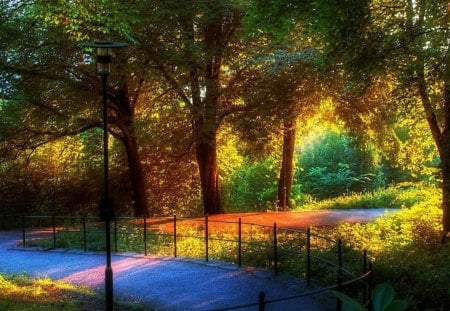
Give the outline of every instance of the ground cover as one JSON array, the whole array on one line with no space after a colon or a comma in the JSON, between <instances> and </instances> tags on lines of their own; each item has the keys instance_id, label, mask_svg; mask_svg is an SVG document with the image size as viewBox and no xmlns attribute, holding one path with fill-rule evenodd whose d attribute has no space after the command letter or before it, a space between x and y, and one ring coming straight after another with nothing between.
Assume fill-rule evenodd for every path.
<instances>
[{"instance_id":1,"label":"ground cover","mask_svg":"<svg viewBox=\"0 0 450 311\"><path fill-rule=\"evenodd\" d=\"M442 211L441 207L441 197L439 189L424 187L418 193L416 203L409 208L403 208L398 212L379 219L374 222L363 224L340 224L332 229L320 228L317 233L334 238L341 238L347 242L347 247L351 249L366 249L374 263L374 269L375 283L388 282L392 284L398 296L409 301L409 310L447 310L450 305L450 272L448 268L448 258L450 258L450 245L440 245Z\"/></svg>"},{"instance_id":2,"label":"ground cover","mask_svg":"<svg viewBox=\"0 0 450 311\"><path fill-rule=\"evenodd\" d=\"M30 278L25 275L8 275L0 274L0 311L13 311L18 310L22 311L43 310L49 311L58 310L88 311L104 309L104 297L92 290L85 287L77 286L61 281L54 281L47 278ZM141 306L134 304L117 303L114 310L121 311L134 311L145 310Z\"/></svg>"}]
</instances>

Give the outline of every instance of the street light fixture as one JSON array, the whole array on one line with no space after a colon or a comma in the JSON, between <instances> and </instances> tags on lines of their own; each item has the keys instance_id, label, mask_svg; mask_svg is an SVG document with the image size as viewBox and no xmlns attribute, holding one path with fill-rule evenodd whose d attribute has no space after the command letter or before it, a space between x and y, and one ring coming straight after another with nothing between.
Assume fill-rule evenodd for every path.
<instances>
[{"instance_id":1,"label":"street light fixture","mask_svg":"<svg viewBox=\"0 0 450 311\"><path fill-rule=\"evenodd\" d=\"M106 310L113 310L113 273L111 265L111 250L110 227L110 221L115 218L113 204L112 200L109 196L109 179L108 146L108 118L107 95L107 78L110 72L111 55L112 49L129 46L128 44L123 42L103 41L96 41L92 42L87 42L82 44L83 47L94 48L96 49L97 74L101 77L102 87L103 117L103 145L104 167L104 195L100 202L100 219L105 222L106 248L105 290L105 294Z\"/></svg>"}]
</instances>

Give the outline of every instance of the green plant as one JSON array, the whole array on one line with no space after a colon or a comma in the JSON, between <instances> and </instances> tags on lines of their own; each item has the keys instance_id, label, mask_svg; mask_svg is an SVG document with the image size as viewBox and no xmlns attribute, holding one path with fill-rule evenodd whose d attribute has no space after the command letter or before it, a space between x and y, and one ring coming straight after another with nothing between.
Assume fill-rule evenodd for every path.
<instances>
[{"instance_id":1,"label":"green plant","mask_svg":"<svg viewBox=\"0 0 450 311\"><path fill-rule=\"evenodd\" d=\"M402 183L397 185L391 186L385 189L379 189L373 192L355 193L348 193L335 198L318 201L312 201L306 202L298 208L302 210L308 209L310 210L325 209L341 209L364 208L409 208L421 202L431 200L435 200L437 189L433 187L423 185L423 184Z\"/></svg>"},{"instance_id":2,"label":"green plant","mask_svg":"<svg viewBox=\"0 0 450 311\"><path fill-rule=\"evenodd\" d=\"M394 300L395 293L393 288L389 283L384 283L376 286L374 290L373 297L373 311L402 311L407 309L408 305L406 301L398 299ZM363 311L367 310L364 306L359 303L352 298L341 292L334 291L334 293L339 300L343 302L343 311Z\"/></svg>"},{"instance_id":3,"label":"green plant","mask_svg":"<svg viewBox=\"0 0 450 311\"><path fill-rule=\"evenodd\" d=\"M242 212L247 211L257 211L266 210L276 201L277 185L277 166L272 158L268 158L261 162L252 162L247 161L229 177L228 184L225 188L227 189L227 199L226 203L227 207L227 211L238 211Z\"/></svg>"},{"instance_id":4,"label":"green plant","mask_svg":"<svg viewBox=\"0 0 450 311\"><path fill-rule=\"evenodd\" d=\"M295 177L295 184L300 184L304 193L311 195L317 199L333 198L349 192L353 192L372 191L385 185L382 169L377 160L373 150L369 148L359 146L354 139L344 133L327 129L315 135L314 139L304 145L301 152L298 157L297 166Z\"/></svg>"}]
</instances>

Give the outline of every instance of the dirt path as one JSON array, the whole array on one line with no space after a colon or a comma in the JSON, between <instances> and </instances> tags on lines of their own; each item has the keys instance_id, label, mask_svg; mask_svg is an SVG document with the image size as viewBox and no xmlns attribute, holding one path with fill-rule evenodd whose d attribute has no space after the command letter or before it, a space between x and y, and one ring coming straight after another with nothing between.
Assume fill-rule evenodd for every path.
<instances>
[{"instance_id":1,"label":"dirt path","mask_svg":"<svg viewBox=\"0 0 450 311\"><path fill-rule=\"evenodd\" d=\"M267 226L273 226L276 222L278 228L282 228L297 229L301 230L310 227L315 227L334 226L340 223L346 222L351 223L365 223L373 221L377 218L389 213L395 212L395 209L376 208L377 209L328 210L306 211L270 212L250 213L237 213L214 215L208 217L209 225L210 229L226 228L227 230L231 228L236 227L236 223L241 219L242 223L249 223ZM148 223L155 228L167 232L173 232L173 219L162 220L154 219L148 219ZM204 226L205 218L186 219L177 219L177 225L190 226Z\"/></svg>"}]
</instances>

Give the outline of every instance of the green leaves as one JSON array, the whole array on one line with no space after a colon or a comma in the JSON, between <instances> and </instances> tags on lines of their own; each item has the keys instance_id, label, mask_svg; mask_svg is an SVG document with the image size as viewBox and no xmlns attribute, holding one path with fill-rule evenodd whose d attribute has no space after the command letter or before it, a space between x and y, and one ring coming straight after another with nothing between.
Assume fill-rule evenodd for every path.
<instances>
[{"instance_id":1,"label":"green leaves","mask_svg":"<svg viewBox=\"0 0 450 311\"><path fill-rule=\"evenodd\" d=\"M35 3L34 15L44 22L48 26L56 26L63 29L68 34L69 38L77 42L90 39L102 35L116 36L118 34L125 37L129 37L131 33L130 27L133 19L132 16L133 8L125 3L121 3L118 1L100 0L94 1L77 1L57 0L52 2L40 0Z\"/></svg>"},{"instance_id":2,"label":"green leaves","mask_svg":"<svg viewBox=\"0 0 450 311\"><path fill-rule=\"evenodd\" d=\"M402 311L407 309L408 305L405 301L401 300L394 300L395 295L394 290L390 284L386 283L383 283L376 286L374 292L373 311ZM344 311L367 311L364 307L356 301L350 297L340 292L334 292L334 294L338 299L342 301Z\"/></svg>"},{"instance_id":3,"label":"green leaves","mask_svg":"<svg viewBox=\"0 0 450 311\"><path fill-rule=\"evenodd\" d=\"M406 302L402 300L394 300L395 295L394 290L391 285L387 283L383 283L376 286L374 292L374 301L373 303L374 307L374 311L401 311L406 310L407 306Z\"/></svg>"},{"instance_id":4,"label":"green leaves","mask_svg":"<svg viewBox=\"0 0 450 311\"><path fill-rule=\"evenodd\" d=\"M332 293L341 301L343 305L342 306L344 311L366 311L366 309L353 299L345 294L335 291Z\"/></svg>"}]
</instances>

